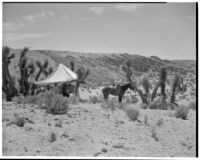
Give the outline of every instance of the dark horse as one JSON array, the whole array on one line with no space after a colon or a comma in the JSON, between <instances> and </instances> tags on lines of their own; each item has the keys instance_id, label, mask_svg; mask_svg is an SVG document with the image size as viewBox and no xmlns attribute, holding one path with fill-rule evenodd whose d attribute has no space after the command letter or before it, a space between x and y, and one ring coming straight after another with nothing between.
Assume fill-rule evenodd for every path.
<instances>
[{"instance_id":1,"label":"dark horse","mask_svg":"<svg viewBox=\"0 0 200 160\"><path fill-rule=\"evenodd\" d=\"M118 85L114 88L115 87L106 87L102 89L102 91L104 98L105 99L107 100L108 99L110 94L113 95L118 96L118 100L121 104L122 98L128 88L131 88L129 89L134 90L134 88L129 84L131 83L129 83L122 85Z\"/></svg>"}]
</instances>

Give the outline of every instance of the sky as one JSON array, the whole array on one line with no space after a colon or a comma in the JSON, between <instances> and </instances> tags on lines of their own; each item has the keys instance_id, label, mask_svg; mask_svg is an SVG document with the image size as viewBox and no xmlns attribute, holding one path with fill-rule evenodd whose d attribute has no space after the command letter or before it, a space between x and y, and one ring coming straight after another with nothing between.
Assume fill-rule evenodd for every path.
<instances>
[{"instance_id":1,"label":"sky","mask_svg":"<svg viewBox=\"0 0 200 160\"><path fill-rule=\"evenodd\" d=\"M22 48L26 46L34 50L48 50L71 51L99 53L122 53L137 54L149 57L153 55L165 59L173 60L176 59L196 59L196 3L174 3L156 3L158 4L142 3L3 3L3 44L11 47L12 48Z\"/></svg>"}]
</instances>

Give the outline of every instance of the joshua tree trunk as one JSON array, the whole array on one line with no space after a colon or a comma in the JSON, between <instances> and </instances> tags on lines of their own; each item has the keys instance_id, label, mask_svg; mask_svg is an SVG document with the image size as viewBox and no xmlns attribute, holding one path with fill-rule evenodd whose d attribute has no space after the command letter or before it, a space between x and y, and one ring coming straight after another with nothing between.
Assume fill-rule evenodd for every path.
<instances>
[{"instance_id":1,"label":"joshua tree trunk","mask_svg":"<svg viewBox=\"0 0 200 160\"><path fill-rule=\"evenodd\" d=\"M147 96L144 96L143 92L141 91L143 90L138 89L135 84L130 78L131 77L127 77L129 82L131 85L136 91L137 92L138 92L141 98L142 102L148 104Z\"/></svg>"},{"instance_id":2,"label":"joshua tree trunk","mask_svg":"<svg viewBox=\"0 0 200 160\"><path fill-rule=\"evenodd\" d=\"M3 68L2 66L3 72L3 86L2 86L4 93L5 91L6 97L6 101L12 101L12 97L15 95L14 90L14 83L10 75L10 74L8 66L9 62L8 64L7 61L3 61Z\"/></svg>"},{"instance_id":3,"label":"joshua tree trunk","mask_svg":"<svg viewBox=\"0 0 200 160\"><path fill-rule=\"evenodd\" d=\"M75 89L74 94L76 98L77 96L78 101L80 97L79 93L79 90L80 82L76 81Z\"/></svg>"},{"instance_id":4,"label":"joshua tree trunk","mask_svg":"<svg viewBox=\"0 0 200 160\"><path fill-rule=\"evenodd\" d=\"M151 101L153 101L156 95L157 91L160 86L160 82L158 82L155 87L152 93L151 97Z\"/></svg>"},{"instance_id":5,"label":"joshua tree trunk","mask_svg":"<svg viewBox=\"0 0 200 160\"><path fill-rule=\"evenodd\" d=\"M172 93L170 100L170 103L174 103L175 101L175 92L176 88L177 87L173 86Z\"/></svg>"},{"instance_id":6,"label":"joshua tree trunk","mask_svg":"<svg viewBox=\"0 0 200 160\"><path fill-rule=\"evenodd\" d=\"M165 83L161 83L160 85L161 89L161 94L162 94L164 99L166 99L165 88Z\"/></svg>"}]
</instances>

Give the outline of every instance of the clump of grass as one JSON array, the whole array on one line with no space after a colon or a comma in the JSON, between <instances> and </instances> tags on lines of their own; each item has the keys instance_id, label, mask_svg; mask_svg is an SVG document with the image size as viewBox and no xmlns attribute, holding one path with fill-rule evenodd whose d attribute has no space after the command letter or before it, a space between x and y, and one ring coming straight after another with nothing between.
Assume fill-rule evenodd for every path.
<instances>
[{"instance_id":1,"label":"clump of grass","mask_svg":"<svg viewBox=\"0 0 200 160\"><path fill-rule=\"evenodd\" d=\"M59 127L62 128L62 120L60 120L55 123L55 127Z\"/></svg>"},{"instance_id":2,"label":"clump of grass","mask_svg":"<svg viewBox=\"0 0 200 160\"><path fill-rule=\"evenodd\" d=\"M45 106L44 108L46 109L47 113L54 114L63 114L67 113L68 107L69 109L68 102L62 95L54 95L51 100L49 99L50 100L45 102Z\"/></svg>"},{"instance_id":3,"label":"clump of grass","mask_svg":"<svg viewBox=\"0 0 200 160\"><path fill-rule=\"evenodd\" d=\"M13 123L20 127L23 127L25 123L25 122L24 118L15 113L14 115L14 119Z\"/></svg>"},{"instance_id":4,"label":"clump of grass","mask_svg":"<svg viewBox=\"0 0 200 160\"><path fill-rule=\"evenodd\" d=\"M90 98L89 102L95 104L99 102L100 102L97 96L90 96Z\"/></svg>"},{"instance_id":5,"label":"clump of grass","mask_svg":"<svg viewBox=\"0 0 200 160\"><path fill-rule=\"evenodd\" d=\"M134 108L128 108L127 110L126 108L126 113L130 120L134 121L138 120L138 118L140 114L139 110Z\"/></svg>"},{"instance_id":6,"label":"clump of grass","mask_svg":"<svg viewBox=\"0 0 200 160\"><path fill-rule=\"evenodd\" d=\"M147 109L148 107L148 105L146 103L142 103L141 106L142 109Z\"/></svg>"},{"instance_id":7,"label":"clump of grass","mask_svg":"<svg viewBox=\"0 0 200 160\"><path fill-rule=\"evenodd\" d=\"M161 126L164 122L162 118L160 119L156 122L156 125L159 127L161 127Z\"/></svg>"},{"instance_id":8,"label":"clump of grass","mask_svg":"<svg viewBox=\"0 0 200 160\"><path fill-rule=\"evenodd\" d=\"M102 107L106 109L111 109L113 111L117 110L115 109L118 108L118 103L117 103L112 100L106 100L108 101L104 101L101 106Z\"/></svg>"},{"instance_id":9,"label":"clump of grass","mask_svg":"<svg viewBox=\"0 0 200 160\"><path fill-rule=\"evenodd\" d=\"M196 111L196 104L197 104L196 100L193 100L190 104L190 108Z\"/></svg>"},{"instance_id":10,"label":"clump of grass","mask_svg":"<svg viewBox=\"0 0 200 160\"><path fill-rule=\"evenodd\" d=\"M54 132L50 132L49 134L48 141L51 143L55 141L56 141L57 137L56 138L56 133Z\"/></svg>"},{"instance_id":11,"label":"clump of grass","mask_svg":"<svg viewBox=\"0 0 200 160\"><path fill-rule=\"evenodd\" d=\"M54 90L50 90L43 93L41 93L37 95L33 95L22 98L19 98L20 103L28 103L35 104L39 106L43 109L45 109L47 113L54 114L64 114L66 113L68 108L69 108L68 104L68 100L61 95L56 93L55 92Z\"/></svg>"},{"instance_id":12,"label":"clump of grass","mask_svg":"<svg viewBox=\"0 0 200 160\"><path fill-rule=\"evenodd\" d=\"M150 109L158 109L167 110L168 109L168 105L166 101L166 100L163 99L163 97L161 97L151 102L149 106Z\"/></svg>"},{"instance_id":13,"label":"clump of grass","mask_svg":"<svg viewBox=\"0 0 200 160\"><path fill-rule=\"evenodd\" d=\"M138 102L138 98L136 96L132 95L131 96L126 98L126 103L137 103Z\"/></svg>"},{"instance_id":14,"label":"clump of grass","mask_svg":"<svg viewBox=\"0 0 200 160\"><path fill-rule=\"evenodd\" d=\"M144 117L144 121L145 125L149 126L148 120L148 116L146 114Z\"/></svg>"},{"instance_id":15,"label":"clump of grass","mask_svg":"<svg viewBox=\"0 0 200 160\"><path fill-rule=\"evenodd\" d=\"M157 141L159 141L158 134L157 136L156 126L153 126L151 129L151 134L152 138L153 138Z\"/></svg>"},{"instance_id":16,"label":"clump of grass","mask_svg":"<svg viewBox=\"0 0 200 160\"><path fill-rule=\"evenodd\" d=\"M175 116L176 118L180 118L184 120L186 120L189 112L189 108L183 105L181 106L180 106L176 109Z\"/></svg>"}]
</instances>

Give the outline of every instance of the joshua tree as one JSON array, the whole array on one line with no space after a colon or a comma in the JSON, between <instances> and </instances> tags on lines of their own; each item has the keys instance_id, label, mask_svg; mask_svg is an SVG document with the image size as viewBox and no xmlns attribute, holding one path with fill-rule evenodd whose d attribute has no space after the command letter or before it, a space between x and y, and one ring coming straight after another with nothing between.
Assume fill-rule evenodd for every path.
<instances>
[{"instance_id":1,"label":"joshua tree","mask_svg":"<svg viewBox=\"0 0 200 160\"><path fill-rule=\"evenodd\" d=\"M86 69L82 67L83 68L78 68L76 71L78 77L76 81L76 86L75 87L74 94L78 99L78 101L80 97L79 96L79 87L81 83L85 83L85 79L86 79L90 72L87 68L87 71Z\"/></svg>"},{"instance_id":2,"label":"joshua tree","mask_svg":"<svg viewBox=\"0 0 200 160\"><path fill-rule=\"evenodd\" d=\"M3 47L3 60L2 58L3 62L2 64L3 78L3 82L2 86L3 86L2 88L6 95L6 101L12 101L12 97L15 96L15 95L17 91L15 87L14 88L14 83L13 79L12 79L9 71L9 67L8 67L11 61L11 59L15 58L14 57L14 54L11 54L10 56L10 48L6 46L7 47Z\"/></svg>"},{"instance_id":3,"label":"joshua tree","mask_svg":"<svg viewBox=\"0 0 200 160\"><path fill-rule=\"evenodd\" d=\"M38 81L39 78L42 73L46 76L47 76L54 71L53 70L51 67L48 69L47 68L49 64L48 61L48 59L46 59L43 65L40 61L36 61L36 64L39 69L39 70L35 78L35 81ZM33 95L35 91L35 90L37 87L34 83L31 90L31 94Z\"/></svg>"},{"instance_id":4,"label":"joshua tree","mask_svg":"<svg viewBox=\"0 0 200 160\"><path fill-rule=\"evenodd\" d=\"M172 94L170 100L171 103L174 103L175 101L175 93L177 89L179 84L180 84L180 75L176 74L173 81L172 88Z\"/></svg>"},{"instance_id":5,"label":"joshua tree","mask_svg":"<svg viewBox=\"0 0 200 160\"><path fill-rule=\"evenodd\" d=\"M74 62L72 60L70 63L71 70L74 71Z\"/></svg>"},{"instance_id":6,"label":"joshua tree","mask_svg":"<svg viewBox=\"0 0 200 160\"><path fill-rule=\"evenodd\" d=\"M29 91L30 85L28 80L29 76L33 74L35 70L35 68L32 62L30 63L29 63L27 58L26 55L29 49L26 46L21 52L21 53L18 65L20 70L21 77L19 81L20 89L20 93L21 93L25 96L29 94Z\"/></svg>"},{"instance_id":7,"label":"joshua tree","mask_svg":"<svg viewBox=\"0 0 200 160\"><path fill-rule=\"evenodd\" d=\"M159 78L159 80L156 85L152 93L151 97L151 101L153 101L156 95L157 91L160 86L161 89L161 94L162 94L164 99L166 99L165 88L167 77L167 72L166 67L161 67Z\"/></svg>"},{"instance_id":8,"label":"joshua tree","mask_svg":"<svg viewBox=\"0 0 200 160\"><path fill-rule=\"evenodd\" d=\"M63 96L67 96L68 98L69 95L67 91L69 88L72 88L72 85L71 85L67 83L63 83L62 88L62 92ZM70 63L71 70L74 71L74 63L72 60ZM74 86L73 86L73 88L76 88Z\"/></svg>"},{"instance_id":9,"label":"joshua tree","mask_svg":"<svg viewBox=\"0 0 200 160\"><path fill-rule=\"evenodd\" d=\"M145 90L145 93L143 93L143 91L137 87L136 82L134 82L131 78L132 74L131 67L131 61L127 61L126 64L127 65L122 66L122 68L126 74L126 76L129 82L136 91L140 95L142 102L148 104L149 102L148 98L149 88L149 82L147 78L144 78L142 84ZM165 85L167 77L167 72L165 67L162 67L160 71L160 78L153 91L151 95L151 101L153 101L157 92L157 91L160 86L161 90L161 94L163 95L164 99L166 98L165 91Z\"/></svg>"}]
</instances>

